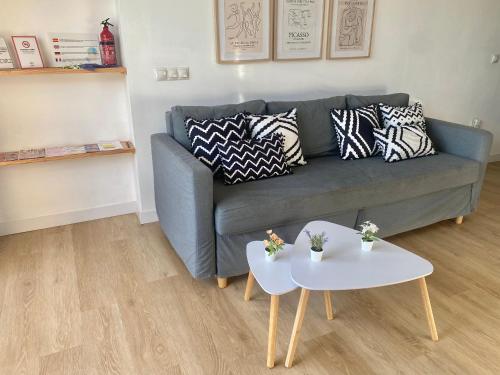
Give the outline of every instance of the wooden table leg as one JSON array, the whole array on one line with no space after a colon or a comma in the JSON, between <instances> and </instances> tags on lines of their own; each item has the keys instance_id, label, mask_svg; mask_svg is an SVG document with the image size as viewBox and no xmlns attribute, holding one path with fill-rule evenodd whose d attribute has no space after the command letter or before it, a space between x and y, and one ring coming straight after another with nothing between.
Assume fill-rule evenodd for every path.
<instances>
[{"instance_id":1,"label":"wooden table leg","mask_svg":"<svg viewBox=\"0 0 500 375\"><path fill-rule=\"evenodd\" d=\"M329 320L333 320L334 318L334 314L333 310L331 292L329 291L324 291L324 300L326 312L327 319Z\"/></svg>"},{"instance_id":2,"label":"wooden table leg","mask_svg":"<svg viewBox=\"0 0 500 375\"><path fill-rule=\"evenodd\" d=\"M252 291L254 284L255 279L253 274L250 270L249 272L246 287L244 297L245 302L250 300Z\"/></svg>"},{"instance_id":3,"label":"wooden table leg","mask_svg":"<svg viewBox=\"0 0 500 375\"><path fill-rule=\"evenodd\" d=\"M433 341L438 341L438 335L434 319L431 305L427 287L425 277L418 279L422 297L423 303L424 305L431 337Z\"/></svg>"},{"instance_id":4,"label":"wooden table leg","mask_svg":"<svg viewBox=\"0 0 500 375\"><path fill-rule=\"evenodd\" d=\"M279 304L279 295L271 295L270 313L269 328L268 339L267 362L267 367L272 368L274 367L276 347L276 339L278 318Z\"/></svg>"},{"instance_id":5,"label":"wooden table leg","mask_svg":"<svg viewBox=\"0 0 500 375\"><path fill-rule=\"evenodd\" d=\"M299 302L297 310L291 337L287 355L285 365L288 368L292 367L295 353L297 346L304 317L307 306L310 291L306 289L302 288Z\"/></svg>"}]
</instances>

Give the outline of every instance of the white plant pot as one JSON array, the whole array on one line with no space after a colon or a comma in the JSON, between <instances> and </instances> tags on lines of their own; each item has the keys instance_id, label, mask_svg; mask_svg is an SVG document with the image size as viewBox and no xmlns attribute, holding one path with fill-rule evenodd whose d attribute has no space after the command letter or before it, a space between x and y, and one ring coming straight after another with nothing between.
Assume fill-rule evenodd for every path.
<instances>
[{"instance_id":1,"label":"white plant pot","mask_svg":"<svg viewBox=\"0 0 500 375\"><path fill-rule=\"evenodd\" d=\"M269 255L266 251L266 261L270 262L274 262L276 260L277 254L278 253L273 253L275 254Z\"/></svg>"},{"instance_id":2,"label":"white plant pot","mask_svg":"<svg viewBox=\"0 0 500 375\"><path fill-rule=\"evenodd\" d=\"M361 245L362 251L367 251L367 252L372 250L374 243L374 241L365 241L361 240Z\"/></svg>"},{"instance_id":3,"label":"white plant pot","mask_svg":"<svg viewBox=\"0 0 500 375\"><path fill-rule=\"evenodd\" d=\"M323 259L322 258L324 251L319 252L317 251L310 250L310 253L311 261L315 262L319 262Z\"/></svg>"}]
</instances>

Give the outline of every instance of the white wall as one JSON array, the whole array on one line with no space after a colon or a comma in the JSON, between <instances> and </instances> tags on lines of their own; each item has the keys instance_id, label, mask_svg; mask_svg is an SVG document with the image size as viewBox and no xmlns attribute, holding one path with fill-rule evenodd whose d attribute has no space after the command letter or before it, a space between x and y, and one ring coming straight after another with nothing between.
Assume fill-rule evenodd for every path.
<instances>
[{"instance_id":1,"label":"white wall","mask_svg":"<svg viewBox=\"0 0 500 375\"><path fill-rule=\"evenodd\" d=\"M38 147L88 143L100 140L121 139L130 139L132 135L129 117L129 106L125 78L121 75L47 75L43 76L0 77L0 150L4 151L30 147ZM0 234L15 232L127 212L135 212L136 200L134 158L128 155L5 167L0 167ZM13 35L38 35L43 46L47 46L46 33L52 31L81 32L99 33L101 20L107 17L117 18L114 0L55 0L50 2L33 0L18 1L2 1L0 15L0 35L7 40Z\"/></svg>"},{"instance_id":2,"label":"white wall","mask_svg":"<svg viewBox=\"0 0 500 375\"><path fill-rule=\"evenodd\" d=\"M490 53L500 53L500 0L466 0L377 0L371 58L358 60L266 63L232 66L215 64L212 0L118 0L123 40L122 46L129 71L128 79L135 138L140 151L137 157L141 207L144 221L154 217L153 179L149 138L152 133L164 131L164 112L173 105L221 104L258 98L271 99L315 98L351 92L406 92L423 100L426 115L466 124L475 116L483 119L483 127L494 132L497 136L492 153L500 155L500 64L489 65ZM190 66L192 77L190 81L158 82L153 81L152 69L156 66Z\"/></svg>"}]
</instances>

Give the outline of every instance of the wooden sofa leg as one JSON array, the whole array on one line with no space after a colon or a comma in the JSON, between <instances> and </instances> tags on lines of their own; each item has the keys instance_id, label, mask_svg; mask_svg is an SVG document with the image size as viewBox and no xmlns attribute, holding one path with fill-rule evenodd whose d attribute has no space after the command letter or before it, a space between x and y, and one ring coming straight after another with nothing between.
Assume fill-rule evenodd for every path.
<instances>
[{"instance_id":1,"label":"wooden sofa leg","mask_svg":"<svg viewBox=\"0 0 500 375\"><path fill-rule=\"evenodd\" d=\"M463 223L464 216L460 216L455 219L456 224L460 225L461 224Z\"/></svg>"},{"instance_id":2,"label":"wooden sofa leg","mask_svg":"<svg viewBox=\"0 0 500 375\"><path fill-rule=\"evenodd\" d=\"M222 289L227 287L228 280L227 278L217 277L217 279L218 287Z\"/></svg>"}]
</instances>

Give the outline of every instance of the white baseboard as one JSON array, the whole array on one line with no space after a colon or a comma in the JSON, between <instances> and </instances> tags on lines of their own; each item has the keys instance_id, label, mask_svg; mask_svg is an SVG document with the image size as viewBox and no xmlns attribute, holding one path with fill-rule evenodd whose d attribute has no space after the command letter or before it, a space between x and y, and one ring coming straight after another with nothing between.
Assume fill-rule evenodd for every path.
<instances>
[{"instance_id":1,"label":"white baseboard","mask_svg":"<svg viewBox=\"0 0 500 375\"><path fill-rule=\"evenodd\" d=\"M83 210L66 212L44 216L0 223L0 236L5 235L41 229L87 221L116 216L133 213L137 212L137 201L131 201L122 203L97 207Z\"/></svg>"},{"instance_id":2,"label":"white baseboard","mask_svg":"<svg viewBox=\"0 0 500 375\"><path fill-rule=\"evenodd\" d=\"M137 214L140 224L145 224L158 221L159 220L157 215L156 210L152 209L152 210L139 211Z\"/></svg>"},{"instance_id":3,"label":"white baseboard","mask_svg":"<svg viewBox=\"0 0 500 375\"><path fill-rule=\"evenodd\" d=\"M499 162L500 160L500 154L495 154L497 155L491 155L489 159L489 162Z\"/></svg>"}]
</instances>

